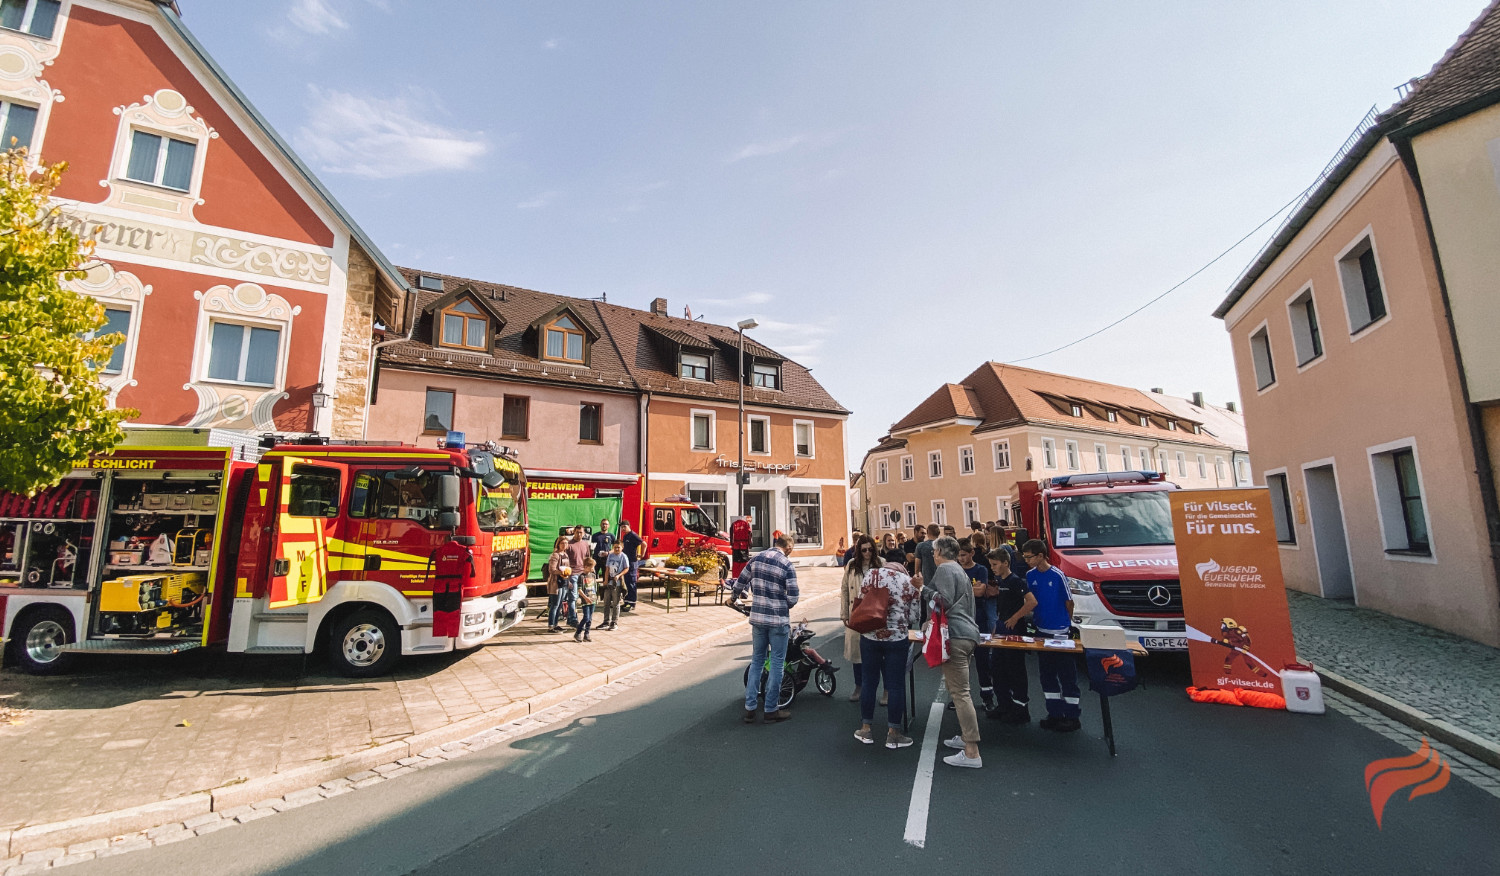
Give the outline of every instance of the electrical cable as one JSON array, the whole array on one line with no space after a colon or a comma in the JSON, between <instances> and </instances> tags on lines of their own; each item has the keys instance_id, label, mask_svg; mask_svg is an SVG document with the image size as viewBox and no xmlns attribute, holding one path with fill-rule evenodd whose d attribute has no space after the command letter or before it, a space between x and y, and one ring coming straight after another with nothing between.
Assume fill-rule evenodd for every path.
<instances>
[{"instance_id":1,"label":"electrical cable","mask_svg":"<svg viewBox=\"0 0 1500 876\"><path fill-rule=\"evenodd\" d=\"M1188 283L1228 255L1272 221L1300 202L1321 182L1321 177L1318 182L1304 190L1224 251L1181 281L1120 318L1095 331L1048 351L1018 359L1010 360L1004 364L1017 364L1045 357L1069 348L1099 335L1117 326L1148 308L1155 303Z\"/></svg>"}]
</instances>

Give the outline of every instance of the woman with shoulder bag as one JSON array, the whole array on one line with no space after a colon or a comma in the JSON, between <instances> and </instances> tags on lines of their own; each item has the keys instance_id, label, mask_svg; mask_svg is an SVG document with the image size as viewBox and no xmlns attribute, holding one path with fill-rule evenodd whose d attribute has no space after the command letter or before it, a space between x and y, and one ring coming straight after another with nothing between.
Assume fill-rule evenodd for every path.
<instances>
[{"instance_id":1,"label":"woman with shoulder bag","mask_svg":"<svg viewBox=\"0 0 1500 876\"><path fill-rule=\"evenodd\" d=\"M942 665L943 676L959 721L962 734L943 741L945 746L959 750L942 760L951 766L974 768L983 767L978 746L980 738L976 711L970 691L970 665L979 640L974 593L970 578L959 563L959 542L950 536L944 536L934 541L934 559L938 562L932 580L924 582L923 594L931 594L945 614L948 628L948 658Z\"/></svg>"},{"instance_id":2,"label":"woman with shoulder bag","mask_svg":"<svg viewBox=\"0 0 1500 876\"><path fill-rule=\"evenodd\" d=\"M918 618L921 595L903 565L892 562L873 569L866 574L860 589L860 600L877 599L882 595L888 598L884 625L860 636L863 671L866 677L861 693L861 726L853 736L863 744L875 744L872 725L876 703L877 679L882 679L888 694L886 748L897 749L911 746L914 740L902 734L900 728L906 709L903 679L909 647L908 632Z\"/></svg>"},{"instance_id":3,"label":"woman with shoulder bag","mask_svg":"<svg viewBox=\"0 0 1500 876\"><path fill-rule=\"evenodd\" d=\"M568 587L568 580L573 573L567 549L569 541L567 537L559 537L554 544L554 549L547 562L545 569L545 587L548 597L548 632L558 632L562 629L558 622L563 603L563 594L559 592Z\"/></svg>"},{"instance_id":4,"label":"woman with shoulder bag","mask_svg":"<svg viewBox=\"0 0 1500 876\"><path fill-rule=\"evenodd\" d=\"M880 564L872 537L862 534L855 542L853 556L846 565L841 592L841 620L847 624L855 601L859 598L860 590L865 574ZM853 666L854 689L848 700L859 701L862 687L862 669L860 645L860 634L846 627L844 637L844 656Z\"/></svg>"}]
</instances>

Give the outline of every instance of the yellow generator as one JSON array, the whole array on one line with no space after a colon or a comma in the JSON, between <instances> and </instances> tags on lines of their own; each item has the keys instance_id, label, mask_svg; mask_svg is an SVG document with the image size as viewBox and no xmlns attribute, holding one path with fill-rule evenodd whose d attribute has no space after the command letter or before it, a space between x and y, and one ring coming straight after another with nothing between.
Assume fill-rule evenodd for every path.
<instances>
[{"instance_id":1,"label":"yellow generator","mask_svg":"<svg viewBox=\"0 0 1500 876\"><path fill-rule=\"evenodd\" d=\"M99 632L103 634L134 635L149 635L157 633L175 633L201 615L201 605L206 588L206 573L193 571L138 574L123 576L101 582L99 599Z\"/></svg>"}]
</instances>

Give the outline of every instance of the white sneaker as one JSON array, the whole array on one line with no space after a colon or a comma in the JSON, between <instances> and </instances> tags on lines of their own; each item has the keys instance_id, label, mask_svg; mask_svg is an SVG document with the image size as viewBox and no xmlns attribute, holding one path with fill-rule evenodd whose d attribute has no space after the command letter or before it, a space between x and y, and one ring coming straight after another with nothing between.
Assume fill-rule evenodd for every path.
<instances>
[{"instance_id":1,"label":"white sneaker","mask_svg":"<svg viewBox=\"0 0 1500 876\"><path fill-rule=\"evenodd\" d=\"M982 768L982 757L969 758L965 752L960 751L950 756L943 758L945 763L955 767Z\"/></svg>"},{"instance_id":2,"label":"white sneaker","mask_svg":"<svg viewBox=\"0 0 1500 876\"><path fill-rule=\"evenodd\" d=\"M965 750L965 744L961 736L957 735L951 738L943 740L944 745L950 748L961 751Z\"/></svg>"}]
</instances>

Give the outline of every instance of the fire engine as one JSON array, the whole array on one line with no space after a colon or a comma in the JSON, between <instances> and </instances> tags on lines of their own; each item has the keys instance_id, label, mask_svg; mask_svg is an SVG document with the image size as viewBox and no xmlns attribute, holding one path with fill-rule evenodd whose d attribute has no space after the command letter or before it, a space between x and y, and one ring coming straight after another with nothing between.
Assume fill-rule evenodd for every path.
<instances>
[{"instance_id":1,"label":"fire engine","mask_svg":"<svg viewBox=\"0 0 1500 876\"><path fill-rule=\"evenodd\" d=\"M1074 623L1117 626L1148 650L1186 650L1187 644L1178 567L1168 493L1179 488L1157 472L1137 471L1062 476L1018 484L1020 520L1030 535L1048 544L1048 562L1064 572L1074 604Z\"/></svg>"},{"instance_id":2,"label":"fire engine","mask_svg":"<svg viewBox=\"0 0 1500 876\"><path fill-rule=\"evenodd\" d=\"M84 461L58 485L30 497L0 493L0 627L8 662L36 675L64 672L76 653L172 654L213 645L246 654L306 654L324 650L336 671L361 678L386 673L401 656L472 648L521 620L526 604L527 541L524 472L511 453L493 445L467 447L457 432L436 449L399 445L266 442L267 448L126 445Z\"/></svg>"}]
</instances>

